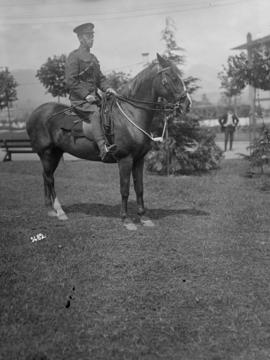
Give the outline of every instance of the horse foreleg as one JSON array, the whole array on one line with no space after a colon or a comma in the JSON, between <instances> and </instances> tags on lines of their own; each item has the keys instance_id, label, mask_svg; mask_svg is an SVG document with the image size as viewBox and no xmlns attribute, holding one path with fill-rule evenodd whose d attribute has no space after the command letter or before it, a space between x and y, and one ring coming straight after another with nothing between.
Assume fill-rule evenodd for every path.
<instances>
[{"instance_id":1,"label":"horse foreleg","mask_svg":"<svg viewBox=\"0 0 270 360\"><path fill-rule=\"evenodd\" d=\"M127 209L128 201L130 186L130 177L133 164L133 160L131 156L128 156L128 157L121 159L118 164L119 164L120 186L121 200L122 198L120 214L124 225L128 230L136 230L137 228L133 221L129 218L128 217L128 211Z\"/></svg>"},{"instance_id":2,"label":"horse foreleg","mask_svg":"<svg viewBox=\"0 0 270 360\"><path fill-rule=\"evenodd\" d=\"M134 162L132 170L133 179L135 194L136 192L137 206L137 214L139 215L141 224L145 226L152 227L154 226L154 223L148 218L144 215L145 213L144 201L143 194L143 176L144 158L142 158Z\"/></svg>"},{"instance_id":3,"label":"horse foreleg","mask_svg":"<svg viewBox=\"0 0 270 360\"><path fill-rule=\"evenodd\" d=\"M143 158L134 162L132 170L133 179L135 194L136 192L137 206L137 212L139 216L141 216L145 214L144 202L143 197L143 172L144 160Z\"/></svg>"}]
</instances>

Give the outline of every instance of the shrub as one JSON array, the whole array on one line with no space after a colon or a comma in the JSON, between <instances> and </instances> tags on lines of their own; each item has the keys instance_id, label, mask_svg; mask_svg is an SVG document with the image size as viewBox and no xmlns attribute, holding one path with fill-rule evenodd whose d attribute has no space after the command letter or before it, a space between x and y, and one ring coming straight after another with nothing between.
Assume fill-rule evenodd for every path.
<instances>
[{"instance_id":1,"label":"shrub","mask_svg":"<svg viewBox=\"0 0 270 360\"><path fill-rule=\"evenodd\" d=\"M249 147L251 152L249 156L244 157L250 161L250 166L253 167L258 167L261 169L261 173L265 172L264 171L264 166L269 164L270 160L270 130L264 123L259 130L259 134L258 138L254 139L254 140Z\"/></svg>"},{"instance_id":2,"label":"shrub","mask_svg":"<svg viewBox=\"0 0 270 360\"><path fill-rule=\"evenodd\" d=\"M208 129L201 128L197 119L187 117L183 120L174 122L169 125L169 137L162 143L154 143L152 150L146 155L146 170L159 174L189 174L208 171L219 168L221 157L222 159L222 151L215 143L215 133Z\"/></svg>"}]
</instances>

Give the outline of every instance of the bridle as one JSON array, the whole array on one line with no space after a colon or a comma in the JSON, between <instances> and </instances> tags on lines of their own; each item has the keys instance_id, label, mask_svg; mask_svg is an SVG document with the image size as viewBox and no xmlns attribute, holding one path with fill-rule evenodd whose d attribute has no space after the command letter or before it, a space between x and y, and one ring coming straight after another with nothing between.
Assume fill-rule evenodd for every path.
<instances>
[{"instance_id":1,"label":"bridle","mask_svg":"<svg viewBox=\"0 0 270 360\"><path fill-rule=\"evenodd\" d=\"M186 101L191 102L189 94L183 82L183 90L180 94L178 99L176 103L164 102L151 102L134 98L123 96L118 94L114 95L115 99L128 103L132 105L137 108L145 110L157 111L174 112L178 110L182 115L183 111L182 105L186 105ZM173 81L168 79L165 72L166 70L170 69L169 65L168 67L158 70L157 75L161 74L161 82L164 87L167 91L173 95L177 92L177 90L173 83ZM183 81L180 79L181 83Z\"/></svg>"},{"instance_id":2,"label":"bridle","mask_svg":"<svg viewBox=\"0 0 270 360\"><path fill-rule=\"evenodd\" d=\"M178 100L174 105L174 111L178 110L182 115L184 113L183 109L189 109L189 107L187 103L191 104L191 100L185 85L181 79L179 78L183 86L183 90L180 94ZM171 93L173 96L177 91L177 89L170 77L166 72L171 67L169 66L164 68L163 68L158 71L158 74L161 74L161 82L163 86L164 86L168 93Z\"/></svg>"},{"instance_id":3,"label":"bridle","mask_svg":"<svg viewBox=\"0 0 270 360\"><path fill-rule=\"evenodd\" d=\"M116 104L119 110L129 122L153 141L163 142L168 120L171 116L175 116L177 112L183 113L183 109L186 109L191 103L191 99L183 82L183 90L180 95L178 101L175 103L169 103L151 102L122 96L118 94L114 95ZM163 129L161 137L154 137L135 123L125 112L122 107L120 101L128 103L134 106L134 107L146 110L159 111L164 111L165 115ZM177 89L174 85L172 80L169 81L165 73L170 67L159 69L158 74L161 74L161 82L167 91L168 92L174 95ZM185 103L188 101L188 104Z\"/></svg>"}]
</instances>

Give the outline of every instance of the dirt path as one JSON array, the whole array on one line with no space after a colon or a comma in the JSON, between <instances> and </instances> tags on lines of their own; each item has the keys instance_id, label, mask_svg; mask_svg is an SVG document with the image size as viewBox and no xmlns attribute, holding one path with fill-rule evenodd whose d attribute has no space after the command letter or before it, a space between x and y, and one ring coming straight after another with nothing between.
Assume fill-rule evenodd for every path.
<instances>
[{"instance_id":1,"label":"dirt path","mask_svg":"<svg viewBox=\"0 0 270 360\"><path fill-rule=\"evenodd\" d=\"M232 151L228 151L224 152L225 159L240 159L242 158L241 154L248 155L249 155L250 151L248 148L249 146L249 142L247 141L236 141L233 143L233 147ZM216 143L223 151L224 149L224 141L216 141Z\"/></svg>"}]
</instances>

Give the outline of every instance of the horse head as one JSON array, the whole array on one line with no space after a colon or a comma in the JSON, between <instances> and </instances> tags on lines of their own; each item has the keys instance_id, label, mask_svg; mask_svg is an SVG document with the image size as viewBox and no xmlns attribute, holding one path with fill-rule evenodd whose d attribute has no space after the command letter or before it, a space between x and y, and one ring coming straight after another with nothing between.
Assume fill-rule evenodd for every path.
<instances>
[{"instance_id":1,"label":"horse head","mask_svg":"<svg viewBox=\"0 0 270 360\"><path fill-rule=\"evenodd\" d=\"M172 103L175 111L181 114L186 113L190 110L192 102L185 85L181 77L180 71L174 63L168 60L157 54L158 66L157 75L154 82L154 91L156 92L156 96L159 97L165 98L168 102Z\"/></svg>"}]
</instances>

